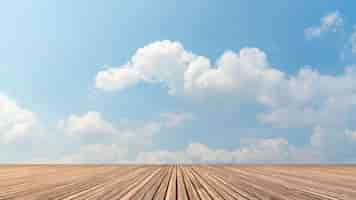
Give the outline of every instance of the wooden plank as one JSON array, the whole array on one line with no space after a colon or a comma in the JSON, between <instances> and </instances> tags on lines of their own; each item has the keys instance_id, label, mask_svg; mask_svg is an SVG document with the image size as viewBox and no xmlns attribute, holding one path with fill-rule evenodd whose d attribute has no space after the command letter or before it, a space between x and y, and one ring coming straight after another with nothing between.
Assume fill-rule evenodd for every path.
<instances>
[{"instance_id":1,"label":"wooden plank","mask_svg":"<svg viewBox=\"0 0 356 200\"><path fill-rule=\"evenodd\" d=\"M203 171L203 169L199 166L195 166L197 167L192 167L192 173L196 178L202 186L209 194L214 200L232 200L234 199L232 196L225 193L224 192L224 188L218 187L222 185L215 184L207 178L207 176Z\"/></svg>"},{"instance_id":2,"label":"wooden plank","mask_svg":"<svg viewBox=\"0 0 356 200\"><path fill-rule=\"evenodd\" d=\"M58 165L0 165L0 199L9 199L44 200L48 199L85 200L135 199L184 200L237 200L268 200L272 199L279 200L285 199L305 200L309 199L322 200L356 200L356 165L350 165L170 165Z\"/></svg>"},{"instance_id":3,"label":"wooden plank","mask_svg":"<svg viewBox=\"0 0 356 200\"><path fill-rule=\"evenodd\" d=\"M165 166L165 167L167 170L167 172L160 186L153 199L158 200L165 200L167 195L169 184L173 173L174 167L170 166ZM170 192L172 192L171 190Z\"/></svg>"},{"instance_id":4,"label":"wooden plank","mask_svg":"<svg viewBox=\"0 0 356 200\"><path fill-rule=\"evenodd\" d=\"M208 192L204 186L201 183L193 174L191 168L192 167L187 167L186 170L187 174L192 182L192 185L193 183L195 189L199 195L200 199L208 200L212 200L212 198L208 193Z\"/></svg>"},{"instance_id":5,"label":"wooden plank","mask_svg":"<svg viewBox=\"0 0 356 200\"><path fill-rule=\"evenodd\" d=\"M179 166L177 168L177 199L186 200L188 200L188 195L187 195L188 193L184 179L183 174L182 168L183 167Z\"/></svg>"},{"instance_id":6,"label":"wooden plank","mask_svg":"<svg viewBox=\"0 0 356 200\"><path fill-rule=\"evenodd\" d=\"M166 196L165 199L168 200L176 200L177 198L177 185L178 187L177 178L177 165L174 165L172 168L171 177L169 183L168 188L166 192Z\"/></svg>"},{"instance_id":7,"label":"wooden plank","mask_svg":"<svg viewBox=\"0 0 356 200\"><path fill-rule=\"evenodd\" d=\"M141 189L132 196L131 199L144 199L150 191L155 190L154 188L158 181L159 182L162 176L163 174L164 176L164 170L163 168L159 168L160 170L160 172L155 175L155 176L150 179L150 181L143 186L142 189Z\"/></svg>"},{"instance_id":8,"label":"wooden plank","mask_svg":"<svg viewBox=\"0 0 356 200\"><path fill-rule=\"evenodd\" d=\"M158 179L153 183L153 187L146 193L143 199L144 200L150 200L155 199L156 196L158 192L160 187L164 181L164 179L168 176L168 171L169 171L167 167L161 167L161 173Z\"/></svg>"},{"instance_id":9,"label":"wooden plank","mask_svg":"<svg viewBox=\"0 0 356 200\"><path fill-rule=\"evenodd\" d=\"M195 186L193 183L193 179L192 181L191 179L187 172L187 167L183 167L181 168L182 170L182 176L185 183L189 199L191 200L194 199L194 200L197 199L197 200L201 199Z\"/></svg>"}]
</instances>

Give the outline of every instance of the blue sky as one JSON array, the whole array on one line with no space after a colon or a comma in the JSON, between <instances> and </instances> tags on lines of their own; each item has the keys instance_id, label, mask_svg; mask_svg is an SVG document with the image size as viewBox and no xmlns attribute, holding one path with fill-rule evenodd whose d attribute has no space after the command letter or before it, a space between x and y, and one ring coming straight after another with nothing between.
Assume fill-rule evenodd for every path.
<instances>
[{"instance_id":1,"label":"blue sky","mask_svg":"<svg viewBox=\"0 0 356 200\"><path fill-rule=\"evenodd\" d=\"M0 162L186 162L356 162L356 106L353 102L356 97L356 25L355 3L351 1L275 1L267 3L242 1L152 1L148 2L136 1L67 1L55 2L40 1L15 1L4 3L0 9L0 119L5 122L0 125Z\"/></svg>"}]
</instances>

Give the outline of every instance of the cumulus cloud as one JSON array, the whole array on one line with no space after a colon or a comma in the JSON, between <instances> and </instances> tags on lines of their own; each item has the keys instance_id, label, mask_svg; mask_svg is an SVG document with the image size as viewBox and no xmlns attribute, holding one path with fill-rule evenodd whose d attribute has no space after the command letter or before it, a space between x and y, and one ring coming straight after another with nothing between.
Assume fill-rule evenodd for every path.
<instances>
[{"instance_id":1,"label":"cumulus cloud","mask_svg":"<svg viewBox=\"0 0 356 200\"><path fill-rule=\"evenodd\" d=\"M58 124L58 128L64 130L65 133L72 136L77 135L79 136L88 135L113 134L116 132L115 127L109 122L105 120L99 112L93 111L89 111L89 112L81 116L80 115L72 114L67 118L69 119L61 120L60 120Z\"/></svg>"},{"instance_id":2,"label":"cumulus cloud","mask_svg":"<svg viewBox=\"0 0 356 200\"><path fill-rule=\"evenodd\" d=\"M164 83L169 88L169 92L173 94L176 93L180 86L180 82L182 81L182 75L187 67L188 63L193 59L194 55L184 50L183 46L179 42L163 41L155 42L137 50L128 63L117 68L112 68L98 72L95 84L97 88L107 90L122 90L129 86L141 81L152 83Z\"/></svg>"},{"instance_id":3,"label":"cumulus cloud","mask_svg":"<svg viewBox=\"0 0 356 200\"><path fill-rule=\"evenodd\" d=\"M196 55L186 50L179 42L165 41L157 41L137 50L129 65L141 75L143 81L150 83L160 83L167 86L170 94L198 97L206 99L219 98L234 102L257 103L266 107L265 111L258 114L257 118L260 122L281 127L289 127L312 126L322 121L326 123L342 121L338 119L333 119L335 115L330 114L337 112L344 116L343 112L350 113L354 104L347 99L353 99L356 88L356 66L346 67L344 73L337 75L330 75L322 74L308 66L302 68L294 75L288 75L274 67L270 64L265 53L257 48L243 48L238 53L226 51L213 66L208 58ZM330 23L328 18L325 23Z\"/></svg>"},{"instance_id":4,"label":"cumulus cloud","mask_svg":"<svg viewBox=\"0 0 356 200\"><path fill-rule=\"evenodd\" d=\"M338 146L338 153L350 157L347 152L350 148L343 148L342 142L346 141L344 131L354 128L351 124L356 124L352 117L356 115L356 65L346 67L343 73L330 75L321 73L310 66L304 66L295 74L288 74L271 65L266 54L262 50L255 48L242 48L239 52L227 51L213 64L207 57L197 55L184 49L183 45L178 42L168 41L156 41L138 50L124 67L134 70L139 74L140 81L150 84L160 84L167 88L170 95L198 98L208 101L215 98L232 102L262 105L262 110L255 115L258 122L280 128L306 128L310 130L310 145L302 150L316 156L323 153L324 160L336 159L335 154L324 147L334 142L334 147ZM331 30L340 25L339 15L337 12L326 17L322 21L321 31ZM158 155L170 157L185 158L181 151L174 153L162 150ZM168 117L175 121L182 117ZM110 70L121 70L121 66Z\"/></svg>"},{"instance_id":5,"label":"cumulus cloud","mask_svg":"<svg viewBox=\"0 0 356 200\"><path fill-rule=\"evenodd\" d=\"M78 152L50 162L73 163L149 163L153 164L172 163L300 163L321 162L325 163L332 162L346 162L354 159L356 148L356 133L351 129L344 129L344 124L326 124L321 125L317 124L318 120L315 121L315 125L310 125L312 132L310 138L310 143L301 147L297 147L289 143L287 139L283 138L253 139L241 139L239 148L235 149L212 148L205 144L196 142L190 143L183 149L175 151L160 150L152 151L147 151L145 147L162 128L171 128L177 126L185 121L195 119L191 114L181 113L163 113L157 121L153 120L146 122L140 126L125 128L118 126L114 126L107 121L98 124L110 124L110 127L115 127L113 133L111 129L101 129L104 130L111 130L101 135L104 137L114 133L117 137L100 143L100 140L81 146ZM92 122L105 121L101 118L96 120L88 120ZM88 113L82 116L83 119L88 118ZM348 102L356 102L351 99ZM81 131L86 130L82 126Z\"/></svg>"},{"instance_id":6,"label":"cumulus cloud","mask_svg":"<svg viewBox=\"0 0 356 200\"><path fill-rule=\"evenodd\" d=\"M141 152L137 157L136 163L274 163L291 161L294 159L295 149L292 145L290 145L286 139L280 138L272 138L270 139L246 139L241 141L241 147L235 150L213 149L204 144L198 143L191 143L187 145L187 147L182 150L176 151L163 151L161 150L149 152Z\"/></svg>"},{"instance_id":7,"label":"cumulus cloud","mask_svg":"<svg viewBox=\"0 0 356 200\"><path fill-rule=\"evenodd\" d=\"M140 123L131 123L127 122L123 124L111 122L103 117L101 113L94 111L90 111L82 115L72 114L65 119L58 121L58 129L68 135L68 136L81 138L83 143L78 152L70 155L65 156L57 160L51 160L48 162L77 163L105 163L128 162L128 153L134 154L143 150L152 144L154 138L161 130L166 128L170 129L180 125L188 121L195 119L193 115L189 113L181 113L177 112L167 113L163 113L159 115L158 119L150 120Z\"/></svg>"},{"instance_id":8,"label":"cumulus cloud","mask_svg":"<svg viewBox=\"0 0 356 200\"><path fill-rule=\"evenodd\" d=\"M15 101L4 95L0 93L0 143L10 143L22 140L29 134L37 134L34 132L38 131L39 123L36 114L18 105Z\"/></svg>"},{"instance_id":9,"label":"cumulus cloud","mask_svg":"<svg viewBox=\"0 0 356 200\"><path fill-rule=\"evenodd\" d=\"M122 66L122 67L118 69L114 68L110 68L99 72L96 77L96 87L105 90L109 91L116 90L122 90L134 84L140 80L140 76L139 73L128 65L129 66Z\"/></svg>"},{"instance_id":10,"label":"cumulus cloud","mask_svg":"<svg viewBox=\"0 0 356 200\"><path fill-rule=\"evenodd\" d=\"M335 32L339 31L343 29L343 19L338 11L334 11L327 14L320 19L320 25L316 26L313 26L305 29L304 33L306 38L311 39L319 37L324 33L329 32Z\"/></svg>"},{"instance_id":11,"label":"cumulus cloud","mask_svg":"<svg viewBox=\"0 0 356 200\"><path fill-rule=\"evenodd\" d=\"M346 69L344 74L338 75L324 75L308 66L301 68L297 74L289 76L269 63L267 56L264 52L256 48L242 48L238 53L230 51L226 51L217 61L215 65L206 57L196 55L184 49L183 45L178 42L166 41L157 41L137 50L129 63L123 67L112 68L108 71L119 71L124 68L129 68L136 71L140 74L141 80L150 84L159 83L166 86L171 95L191 96L205 98L220 96L225 99L242 102L257 102L270 107L291 103L301 105L306 104L317 98L325 98L329 96L347 94L353 91L355 87L355 67L353 66ZM98 72L97 77L102 73L104 73L108 70Z\"/></svg>"},{"instance_id":12,"label":"cumulus cloud","mask_svg":"<svg viewBox=\"0 0 356 200\"><path fill-rule=\"evenodd\" d=\"M267 97L271 100L272 104L266 104L265 111L256 115L259 122L288 130L290 128L305 128L311 132L310 139L310 143L304 151L304 156L308 154L322 162L346 162L354 159L356 150L356 142L350 139L350 133L345 134L345 130L350 129L355 123L354 117L356 113L356 69L354 65L346 68L343 74L337 75L323 75L309 68L302 69L296 77L290 77L284 85L286 88L282 90L276 90L279 94L270 93Z\"/></svg>"},{"instance_id":13,"label":"cumulus cloud","mask_svg":"<svg viewBox=\"0 0 356 200\"><path fill-rule=\"evenodd\" d=\"M269 90L279 84L283 79L285 75L280 71L272 67L267 60L267 55L262 51L256 48L243 48L237 53L231 51L227 51L220 57L215 66L208 64L208 61L196 61L191 63L185 74L185 78L184 87L186 95L193 95L197 94L203 96L228 95L239 101L246 101L254 100L256 96L255 95L260 93L264 90Z\"/></svg>"},{"instance_id":14,"label":"cumulus cloud","mask_svg":"<svg viewBox=\"0 0 356 200\"><path fill-rule=\"evenodd\" d=\"M272 67L268 62L266 54L262 51L256 48L243 48L237 53L230 51L226 51L219 59L215 65L212 65L209 59L203 56L196 55L184 49L182 43L165 40L154 42L142 48L138 49L132 57L130 62L120 67L99 71L96 77L96 87L100 89L109 90L123 90L125 86L128 86L124 71L135 71L139 78L132 82L130 80L130 85L138 82L139 80L150 84L157 83L161 84L168 88L168 93L172 95L205 96L213 96L217 94L233 93L240 98L246 96L247 98L264 89L272 88L283 79L284 73ZM113 77L106 74L120 74L121 79ZM112 87L115 85L120 85L120 87Z\"/></svg>"},{"instance_id":15,"label":"cumulus cloud","mask_svg":"<svg viewBox=\"0 0 356 200\"><path fill-rule=\"evenodd\" d=\"M313 129L318 126L325 127L337 127L342 131L347 128L351 115L356 113L356 106L355 102L356 94L356 70L355 66L350 66L345 69L344 73L337 75L324 75L308 67L301 69L296 76L291 76L285 80L282 86L264 94L265 98L269 100L264 103L265 107L264 111L258 113L256 117L259 122L281 128L308 128Z\"/></svg>"}]
</instances>

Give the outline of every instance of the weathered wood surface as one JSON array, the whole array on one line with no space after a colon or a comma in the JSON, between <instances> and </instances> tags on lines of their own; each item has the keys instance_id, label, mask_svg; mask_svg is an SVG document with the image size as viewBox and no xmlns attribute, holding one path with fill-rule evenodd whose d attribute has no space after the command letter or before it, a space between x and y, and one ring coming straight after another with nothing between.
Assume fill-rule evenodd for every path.
<instances>
[{"instance_id":1,"label":"weathered wood surface","mask_svg":"<svg viewBox=\"0 0 356 200\"><path fill-rule=\"evenodd\" d=\"M240 165L95 165L30 165L18 166L2 165L0 169L0 199L23 199L27 200L42 199L46 200L51 199L98 199L102 200L111 199L153 199L172 200L176 199L187 200L197 199L202 200L216 199L221 200L232 200L236 199L247 200L313 199L318 200L324 199L329 200L356 200L356 165L350 165Z\"/></svg>"}]
</instances>

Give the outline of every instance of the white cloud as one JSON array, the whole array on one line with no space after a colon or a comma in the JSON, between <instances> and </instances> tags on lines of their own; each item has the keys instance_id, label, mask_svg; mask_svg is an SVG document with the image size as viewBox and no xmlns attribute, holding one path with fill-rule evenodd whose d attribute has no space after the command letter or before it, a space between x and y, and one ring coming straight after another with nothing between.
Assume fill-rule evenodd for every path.
<instances>
[{"instance_id":1,"label":"white cloud","mask_svg":"<svg viewBox=\"0 0 356 200\"><path fill-rule=\"evenodd\" d=\"M117 68L112 68L98 72L96 79L96 87L102 89L123 90L124 86L128 86L126 78L117 79L102 74L121 74L122 70L131 70L138 74L141 81L148 83L160 83L167 87L169 94L174 95L201 96L214 96L217 94L229 94L233 93L240 98L244 96L250 97L264 89L272 88L283 79L284 74L278 70L271 67L268 62L266 54L257 48L242 48L239 53L229 51L225 52L217 62L216 66L212 65L209 59L205 57L196 55L184 49L183 45L178 42L166 41L157 41L137 50L128 64ZM136 79L130 85L137 82L140 80ZM112 87L115 85L120 85L120 87Z\"/></svg>"},{"instance_id":2,"label":"white cloud","mask_svg":"<svg viewBox=\"0 0 356 200\"><path fill-rule=\"evenodd\" d=\"M32 134L37 134L34 132L38 131L39 123L36 114L20 106L14 101L4 95L0 94L0 143L11 143L16 141L23 140L27 135Z\"/></svg>"},{"instance_id":3,"label":"white cloud","mask_svg":"<svg viewBox=\"0 0 356 200\"><path fill-rule=\"evenodd\" d=\"M319 37L324 33L327 32L336 32L343 29L343 19L338 11L334 11L327 14L320 19L320 25L311 27L305 29L305 37L309 39L311 39Z\"/></svg>"},{"instance_id":4,"label":"white cloud","mask_svg":"<svg viewBox=\"0 0 356 200\"><path fill-rule=\"evenodd\" d=\"M178 151L163 151L141 152L137 157L136 162L139 163L273 163L293 161L296 153L294 147L288 143L288 141L282 138L273 138L271 139L262 139L242 140L240 149L231 150L231 151L223 149L210 149L207 145L199 143L190 143L185 149Z\"/></svg>"},{"instance_id":5,"label":"white cloud","mask_svg":"<svg viewBox=\"0 0 356 200\"><path fill-rule=\"evenodd\" d=\"M355 67L351 67L347 68L344 74L336 76L330 75L324 75L315 70L310 67L303 67L296 75L288 76L283 72L271 66L264 52L256 48L243 48L237 53L230 51L226 51L218 60L215 65L212 65L210 60L205 57L196 55L184 49L182 45L178 42L164 41L157 41L137 50L130 63L123 68L129 68L136 71L140 74L141 80L147 83L159 83L168 87L170 94L175 95L200 97L201 98L210 99L219 97L225 99L236 102L257 102L270 107L291 103L301 105L308 103L316 98L324 98L330 96L337 95L348 94L354 90L356 84L355 77ZM110 71L123 69L122 68L111 68ZM107 71L105 70L99 72L97 76Z\"/></svg>"},{"instance_id":6,"label":"white cloud","mask_svg":"<svg viewBox=\"0 0 356 200\"><path fill-rule=\"evenodd\" d=\"M58 128L62 129L66 133L73 136L76 135L82 136L85 135L95 135L110 134L114 134L116 131L114 126L103 118L99 112L91 111L89 111L89 112L81 116L73 114L68 117L68 119L64 120L60 120L58 124Z\"/></svg>"},{"instance_id":7,"label":"white cloud","mask_svg":"<svg viewBox=\"0 0 356 200\"><path fill-rule=\"evenodd\" d=\"M98 72L96 79L96 88L107 90L121 90L140 81L152 83L164 83L169 88L169 92L173 94L178 92L178 90L181 85L180 83L184 77L182 75L187 67L188 63L193 59L194 55L188 52L186 52L181 44L177 42L165 41L158 41L160 42L155 42L137 50L128 63L117 68L112 68Z\"/></svg>"},{"instance_id":8,"label":"white cloud","mask_svg":"<svg viewBox=\"0 0 356 200\"><path fill-rule=\"evenodd\" d=\"M258 48L243 48L238 52L226 51L214 64L206 57L194 54L186 50L179 42L165 41L159 41L150 44L138 50L126 67L136 70L140 75L140 81L150 84L158 83L167 87L169 94L179 96L187 96L209 101L217 98L223 101L262 105L263 110L255 116L258 122L280 128L306 128L310 130L311 136L309 146L300 150L302 157L310 153L312 158L317 157L327 160L336 158L334 153L324 146L335 146L340 154L345 154L345 158L350 157L344 153L353 145L343 148L341 141L346 141L344 131L355 127L349 125L355 122L351 116L356 116L356 65L346 67L343 73L334 75L322 74L309 66L302 67L296 74L289 75L271 65L265 53ZM334 24L340 24L338 19L339 14L332 14L321 21L324 28L333 29ZM178 152L160 151L159 156L186 160L185 152ZM168 117L175 121L179 121L180 117ZM332 141L338 141L332 145ZM316 132L320 128L319 134ZM113 68L118 70L121 68Z\"/></svg>"},{"instance_id":9,"label":"white cloud","mask_svg":"<svg viewBox=\"0 0 356 200\"><path fill-rule=\"evenodd\" d=\"M264 113L260 113L257 118L260 122L286 128L295 127L307 127L319 125L338 125L338 126L346 121L349 114L355 112L356 104L354 103L356 99L356 70L355 65L347 68L343 74L334 76L328 75L322 75L316 71L307 68L301 69L297 76L289 78L285 83L283 88L276 88L274 92L266 93L265 96L269 99L269 103L265 105L267 108Z\"/></svg>"},{"instance_id":10,"label":"white cloud","mask_svg":"<svg viewBox=\"0 0 356 200\"><path fill-rule=\"evenodd\" d=\"M294 127L322 125L322 123L338 123L342 121L330 113L336 112L344 116L343 112L352 112L353 102L346 103L347 99L352 99L356 90L356 66L349 66L342 75L328 75L322 74L308 66L301 68L297 74L288 76L283 72L271 66L264 52L256 48L243 48L238 53L226 51L213 66L208 58L196 55L184 49L180 43L168 41L159 41L150 44L138 50L131 60L130 67L138 71L144 81L151 83L159 82L167 86L170 94L198 97L208 100L218 98L227 101L243 103L257 103L265 106L265 111L257 115L257 119L262 123L274 125L278 127ZM329 15L323 22L330 25L335 17L329 17L335 15Z\"/></svg>"},{"instance_id":11,"label":"white cloud","mask_svg":"<svg viewBox=\"0 0 356 200\"><path fill-rule=\"evenodd\" d=\"M237 53L230 51L225 52L216 63L216 66L210 65L207 59L201 57L190 64L188 69L184 75L185 80L184 84L185 94L193 96L198 95L208 97L213 97L217 95L228 95L239 101L254 101L257 93L258 94L264 90L268 90L279 84L284 79L284 73L274 68L270 65L264 52L256 48L243 48Z\"/></svg>"},{"instance_id":12,"label":"white cloud","mask_svg":"<svg viewBox=\"0 0 356 200\"><path fill-rule=\"evenodd\" d=\"M96 79L96 86L97 88L109 91L116 90L121 90L126 88L134 84L140 80L140 76L138 72L130 67L128 66L123 66L120 68L112 68L101 71L97 74Z\"/></svg>"},{"instance_id":13,"label":"white cloud","mask_svg":"<svg viewBox=\"0 0 356 200\"><path fill-rule=\"evenodd\" d=\"M84 137L100 134L100 138L111 137L115 137L107 141L103 141L97 140L93 143L86 144L80 148L78 152L50 162L73 163L121 163L125 162L148 163L258 163L297 162L303 160L303 156L308 157L302 154L292 145L290 145L286 139L282 138L241 140L240 148L232 150L220 149L213 149L204 144L198 143L190 143L185 149L177 151L168 151L162 150L149 152L145 151L145 146L152 138L156 134L163 128L172 128L188 121L195 119L190 113L165 113L161 114L158 120L152 120L136 126L123 126L117 125L104 119L100 113L92 111L82 115L72 115L60 123L59 127L70 135L76 135ZM138 153L135 160L129 159L129 151L131 156Z\"/></svg>"},{"instance_id":14,"label":"white cloud","mask_svg":"<svg viewBox=\"0 0 356 200\"><path fill-rule=\"evenodd\" d=\"M103 117L99 112L91 111L82 115L71 114L67 119L61 120L58 123L58 129L70 136L77 136L84 142L84 146L80 147L79 152L64 157L58 160L49 160L49 162L76 163L105 163L126 162L128 151L132 154L145 150L148 147L152 145L153 139L162 129L166 128L170 129L180 125L186 122L194 119L193 115L189 113L161 113L158 119L146 121L143 123L130 123L126 120L123 124L111 122L103 118Z\"/></svg>"},{"instance_id":15,"label":"white cloud","mask_svg":"<svg viewBox=\"0 0 356 200\"><path fill-rule=\"evenodd\" d=\"M356 142L349 139L351 135L344 132L355 124L356 104L356 70L355 66L347 67L343 74L337 75L323 75L315 71L308 69L302 69L297 76L289 78L285 85L286 89L277 91L277 93L271 93L268 97L274 103L266 106L265 111L256 115L259 122L281 128L307 128L311 131L310 142L304 149L304 157L308 154L322 162L342 162L354 160L356 149Z\"/></svg>"},{"instance_id":16,"label":"white cloud","mask_svg":"<svg viewBox=\"0 0 356 200\"><path fill-rule=\"evenodd\" d=\"M199 143L189 143L184 149L175 151L159 150L139 153L136 159L135 163L152 163L156 164L171 163L230 163L234 164L249 163L331 163L336 162L341 163L355 161L356 141L356 135L355 131L347 130L339 133L337 129L328 129L318 126L314 129L310 139L310 144L301 147L297 147L289 143L287 139L283 138L255 139L241 139L239 148L230 150L224 149L214 149L205 144Z\"/></svg>"}]
</instances>

